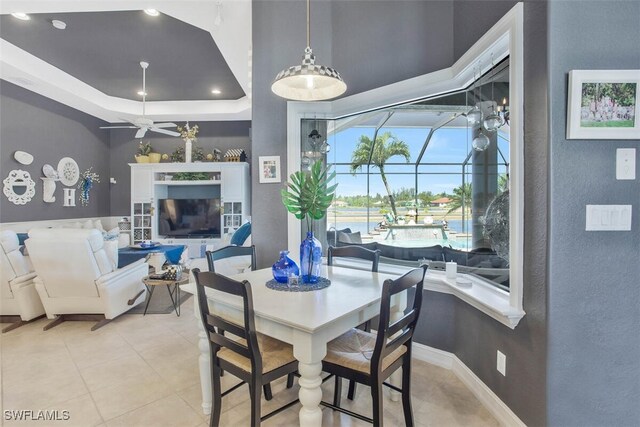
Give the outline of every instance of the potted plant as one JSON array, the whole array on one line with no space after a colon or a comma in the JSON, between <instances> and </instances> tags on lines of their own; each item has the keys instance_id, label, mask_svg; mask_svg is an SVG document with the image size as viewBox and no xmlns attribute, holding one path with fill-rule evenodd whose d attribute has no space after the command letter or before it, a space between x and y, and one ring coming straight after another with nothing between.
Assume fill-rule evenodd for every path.
<instances>
[{"instance_id":1,"label":"potted plant","mask_svg":"<svg viewBox=\"0 0 640 427\"><path fill-rule=\"evenodd\" d=\"M151 145L148 141L145 145L141 140L138 150L137 154L135 156L136 162L141 163L149 163L149 154L151 153L152 149Z\"/></svg>"},{"instance_id":2,"label":"potted plant","mask_svg":"<svg viewBox=\"0 0 640 427\"><path fill-rule=\"evenodd\" d=\"M325 168L320 160L314 163L309 172L299 171L290 175L290 180L287 184L287 188L281 190L282 201L286 209L300 220L306 220L307 226L307 237L302 242L300 248L300 262L301 276L303 283L318 283L322 253L322 247L319 241L313 236L313 220L319 220L323 218L334 197L337 185L328 185L335 177L335 172L329 173L329 168Z\"/></svg>"}]
</instances>

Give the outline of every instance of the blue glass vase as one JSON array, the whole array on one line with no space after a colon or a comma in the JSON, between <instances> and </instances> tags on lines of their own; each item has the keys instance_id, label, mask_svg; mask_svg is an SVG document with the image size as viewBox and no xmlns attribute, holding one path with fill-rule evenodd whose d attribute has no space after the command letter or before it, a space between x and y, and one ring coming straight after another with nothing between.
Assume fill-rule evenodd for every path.
<instances>
[{"instance_id":1,"label":"blue glass vase","mask_svg":"<svg viewBox=\"0 0 640 427\"><path fill-rule=\"evenodd\" d=\"M288 257L288 251L280 251L280 258L277 262L273 264L272 269L272 273L275 280L280 283L287 283L290 276L298 276L300 272L298 267L295 262Z\"/></svg>"},{"instance_id":2,"label":"blue glass vase","mask_svg":"<svg viewBox=\"0 0 640 427\"><path fill-rule=\"evenodd\" d=\"M314 237L312 232L308 232L306 237L301 244L300 249L301 279L303 283L313 284L317 283L320 275L320 270L322 259L322 246L319 240Z\"/></svg>"}]
</instances>

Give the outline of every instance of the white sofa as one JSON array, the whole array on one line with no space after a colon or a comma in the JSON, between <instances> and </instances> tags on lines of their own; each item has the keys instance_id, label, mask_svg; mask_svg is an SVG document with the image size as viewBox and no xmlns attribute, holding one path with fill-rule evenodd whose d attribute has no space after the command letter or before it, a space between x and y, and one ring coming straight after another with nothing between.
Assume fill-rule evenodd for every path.
<instances>
[{"instance_id":1,"label":"white sofa","mask_svg":"<svg viewBox=\"0 0 640 427\"><path fill-rule=\"evenodd\" d=\"M25 242L36 272L35 285L44 306L47 315L51 320L58 316L57 320L46 326L45 331L64 320L73 319L73 314L82 314L105 315L103 319L91 329L96 329L145 300L146 292L142 278L148 274L148 266L143 259L118 270L105 249L102 233L95 229L59 229L34 229L29 232L29 237Z\"/></svg>"},{"instance_id":2,"label":"white sofa","mask_svg":"<svg viewBox=\"0 0 640 427\"><path fill-rule=\"evenodd\" d=\"M34 284L35 273L29 258L21 252L17 234L13 231L5 230L0 233L0 316L19 316L20 320L2 331L7 332L27 322L43 315L45 311Z\"/></svg>"}]
</instances>

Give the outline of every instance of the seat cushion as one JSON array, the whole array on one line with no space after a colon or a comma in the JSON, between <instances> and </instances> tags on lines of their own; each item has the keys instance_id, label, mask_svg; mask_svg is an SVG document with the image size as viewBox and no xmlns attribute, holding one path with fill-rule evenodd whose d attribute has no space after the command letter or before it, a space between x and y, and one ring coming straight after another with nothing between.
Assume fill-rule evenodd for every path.
<instances>
[{"instance_id":1,"label":"seat cushion","mask_svg":"<svg viewBox=\"0 0 640 427\"><path fill-rule=\"evenodd\" d=\"M333 340L328 344L327 353L324 362L344 367L367 374L370 374L370 362L375 346L377 335L354 328L337 338ZM384 370L406 353L406 347L402 345L383 359L382 370Z\"/></svg>"},{"instance_id":2,"label":"seat cushion","mask_svg":"<svg viewBox=\"0 0 640 427\"><path fill-rule=\"evenodd\" d=\"M263 375L273 370L295 361L293 354L293 349L291 345L270 337L261 334L257 334L258 339L258 343L262 357L263 371ZM219 358L238 367L244 371L251 373L251 360L226 348L222 348L218 353ZM237 341L246 346L246 340L241 339Z\"/></svg>"}]
</instances>

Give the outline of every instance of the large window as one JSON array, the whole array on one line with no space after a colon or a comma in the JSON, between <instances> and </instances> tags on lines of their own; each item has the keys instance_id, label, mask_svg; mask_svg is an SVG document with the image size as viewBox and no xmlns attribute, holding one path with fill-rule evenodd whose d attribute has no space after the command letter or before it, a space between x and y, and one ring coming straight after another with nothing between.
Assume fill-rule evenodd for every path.
<instances>
[{"instance_id":1,"label":"large window","mask_svg":"<svg viewBox=\"0 0 640 427\"><path fill-rule=\"evenodd\" d=\"M460 271L480 277L505 290L509 288L509 106L509 58L489 70L466 90L334 120L305 119L301 125L301 168L307 168L313 161L322 160L334 168L338 185L336 197L320 229L326 229L326 243L333 245L357 244L381 250L382 262L415 265L427 260L434 269L444 268L444 262L455 261ZM479 112L482 117L476 121L473 116Z\"/></svg>"}]
</instances>

